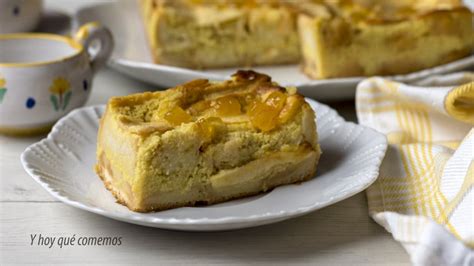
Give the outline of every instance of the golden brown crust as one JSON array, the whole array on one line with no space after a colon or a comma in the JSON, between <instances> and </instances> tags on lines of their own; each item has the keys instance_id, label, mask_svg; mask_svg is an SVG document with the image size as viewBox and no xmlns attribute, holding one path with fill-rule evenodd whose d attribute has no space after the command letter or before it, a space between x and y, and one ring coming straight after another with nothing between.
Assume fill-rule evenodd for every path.
<instances>
[{"instance_id":1,"label":"golden brown crust","mask_svg":"<svg viewBox=\"0 0 474 266\"><path fill-rule=\"evenodd\" d=\"M116 192L113 186L110 181L109 181L105 178L104 171L100 164L96 164L95 167L95 171L102 181L107 189L112 193L116 200L116 202L127 207L133 211L132 206L128 206L127 203L121 195L120 193Z\"/></svg>"}]
</instances>

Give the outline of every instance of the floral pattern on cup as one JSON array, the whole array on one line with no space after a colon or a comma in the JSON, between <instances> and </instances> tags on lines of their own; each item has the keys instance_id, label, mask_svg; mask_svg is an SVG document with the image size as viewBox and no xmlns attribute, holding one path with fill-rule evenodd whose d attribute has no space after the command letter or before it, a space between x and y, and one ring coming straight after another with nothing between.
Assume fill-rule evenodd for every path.
<instances>
[{"instance_id":1,"label":"floral pattern on cup","mask_svg":"<svg viewBox=\"0 0 474 266\"><path fill-rule=\"evenodd\" d=\"M5 95L7 91L6 85L6 81L2 76L1 74L0 77L0 103L2 102Z\"/></svg>"},{"instance_id":2,"label":"floral pattern on cup","mask_svg":"<svg viewBox=\"0 0 474 266\"><path fill-rule=\"evenodd\" d=\"M64 111L66 108L70 100L72 93L70 89L70 84L68 80L64 78L60 77L57 77L53 82L49 89L49 90L51 94L50 99L53 105L55 111Z\"/></svg>"}]
</instances>

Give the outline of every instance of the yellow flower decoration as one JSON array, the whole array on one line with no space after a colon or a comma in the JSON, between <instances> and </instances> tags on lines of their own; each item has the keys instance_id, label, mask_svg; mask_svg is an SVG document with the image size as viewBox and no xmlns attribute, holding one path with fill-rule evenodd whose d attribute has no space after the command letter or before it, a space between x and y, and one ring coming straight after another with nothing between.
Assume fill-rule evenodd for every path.
<instances>
[{"instance_id":1,"label":"yellow flower decoration","mask_svg":"<svg viewBox=\"0 0 474 266\"><path fill-rule=\"evenodd\" d=\"M50 93L51 91L50 99L55 110L58 111L62 111L66 110L67 106L70 101L72 93L70 89L70 84L68 80L64 78L60 77L59 77L55 79L54 80L52 84L49 88Z\"/></svg>"},{"instance_id":2,"label":"yellow flower decoration","mask_svg":"<svg viewBox=\"0 0 474 266\"><path fill-rule=\"evenodd\" d=\"M51 93L61 95L68 91L70 89L70 85L69 81L63 78L57 78L52 82L54 83L50 86L49 90Z\"/></svg>"},{"instance_id":3,"label":"yellow flower decoration","mask_svg":"<svg viewBox=\"0 0 474 266\"><path fill-rule=\"evenodd\" d=\"M4 88L6 84L6 80L4 79L2 75L0 75L0 88Z\"/></svg>"},{"instance_id":4,"label":"yellow flower decoration","mask_svg":"<svg viewBox=\"0 0 474 266\"><path fill-rule=\"evenodd\" d=\"M6 81L2 75L0 75L0 103L2 102L5 95L7 91L6 86L5 88L6 84Z\"/></svg>"}]
</instances>

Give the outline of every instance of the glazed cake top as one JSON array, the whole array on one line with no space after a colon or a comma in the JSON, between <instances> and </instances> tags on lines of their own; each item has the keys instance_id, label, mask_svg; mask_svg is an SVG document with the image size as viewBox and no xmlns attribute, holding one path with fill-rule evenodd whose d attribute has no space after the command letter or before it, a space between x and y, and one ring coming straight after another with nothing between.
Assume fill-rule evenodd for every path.
<instances>
[{"instance_id":1,"label":"glazed cake top","mask_svg":"<svg viewBox=\"0 0 474 266\"><path fill-rule=\"evenodd\" d=\"M297 93L295 88L286 89L271 81L269 76L250 71L237 71L230 80L215 83L202 79L195 80L165 91L149 92L121 97L115 97L110 100L109 105L117 114L117 118L123 125L128 127L131 131L140 134L163 133L186 123L195 123L199 125L203 134L208 134L210 138L217 127L225 126L230 130L252 130L262 132L269 132L290 121L301 110L302 106L307 105L302 96Z\"/></svg>"},{"instance_id":2,"label":"glazed cake top","mask_svg":"<svg viewBox=\"0 0 474 266\"><path fill-rule=\"evenodd\" d=\"M248 10L255 8L267 8L262 14L270 17L279 15L273 14L268 7L277 8L285 11L293 16L299 13L325 18L342 17L354 23L363 24L373 24L392 23L418 17L436 12L449 11L455 10L465 12L471 12L468 8L464 6L462 0L301 0L297 1L293 0L154 0L152 3L152 10L161 7L171 7L176 11L175 13L185 17L189 20L193 20L193 24L208 26L226 22L246 16Z\"/></svg>"},{"instance_id":3,"label":"glazed cake top","mask_svg":"<svg viewBox=\"0 0 474 266\"><path fill-rule=\"evenodd\" d=\"M387 23L405 20L439 11L462 10L465 12L471 12L466 8L461 0L419 0L415 1L411 0L307 0L302 7L303 12L322 17L342 17L354 22L375 23Z\"/></svg>"},{"instance_id":4,"label":"glazed cake top","mask_svg":"<svg viewBox=\"0 0 474 266\"><path fill-rule=\"evenodd\" d=\"M290 16L295 14L292 8L288 8L290 5L284 5L285 1L279 0L155 0L150 3L151 10L156 10L160 8L170 8L174 18L173 18L171 23L183 23L177 18L186 18L185 21L202 26L212 26L241 18L245 18L252 21L249 14L251 10L258 9L261 11L258 15L254 14L254 16L265 16L265 17L278 19L279 13L284 13Z\"/></svg>"},{"instance_id":5,"label":"glazed cake top","mask_svg":"<svg viewBox=\"0 0 474 266\"><path fill-rule=\"evenodd\" d=\"M170 6L182 9L192 9L202 7L212 7L224 9L235 8L254 8L260 6L286 7L298 11L309 11L310 13L317 14L328 12L333 15L356 16L368 15L367 20L376 20L389 21L406 19L413 16L421 15L435 11L444 10L451 10L461 8L467 9L462 0L297 0L299 1L291 0L154 0L154 6ZM321 11L319 5L327 9L326 11Z\"/></svg>"}]
</instances>

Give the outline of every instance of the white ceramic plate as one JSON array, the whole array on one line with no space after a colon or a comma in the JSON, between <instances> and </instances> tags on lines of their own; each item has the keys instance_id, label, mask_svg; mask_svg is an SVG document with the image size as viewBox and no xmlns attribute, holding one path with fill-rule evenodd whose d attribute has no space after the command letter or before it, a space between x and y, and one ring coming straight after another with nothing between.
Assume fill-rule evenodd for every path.
<instances>
[{"instance_id":1,"label":"white ceramic plate","mask_svg":"<svg viewBox=\"0 0 474 266\"><path fill-rule=\"evenodd\" d=\"M205 78L213 80L226 80L230 74L235 72L238 68L218 69L201 71L155 64L152 61L143 26L136 1L123 1L116 3L105 4L85 8L78 11L75 17L75 26L92 21L99 21L111 29L116 41L116 46L109 64L113 68L122 73L137 79L157 85L163 88L168 88L196 78ZM354 98L356 84L364 78L359 77L318 80L311 80L302 73L298 65L288 65L285 66L253 67L254 70L268 74L283 86L297 86L303 95L319 100L341 100ZM395 80L407 83L412 82L430 75L452 72L474 66L474 55L442 66L405 75L393 76Z\"/></svg>"},{"instance_id":2,"label":"white ceramic plate","mask_svg":"<svg viewBox=\"0 0 474 266\"><path fill-rule=\"evenodd\" d=\"M384 156L387 145L386 138L373 130L350 122L346 122L333 110L312 100L306 99L318 114L317 123L321 146L323 152L316 177L299 185L290 185L279 187L267 193L252 197L204 207L186 207L152 213L134 213L116 202L114 198L93 170L95 162L96 140L99 118L104 110L104 106L88 107L77 109L58 121L47 138L28 147L21 157L22 164L27 172L54 197L69 205L118 220L153 227L182 230L209 231L243 228L272 223L305 214L342 200L364 190L377 178L380 164Z\"/></svg>"}]
</instances>

